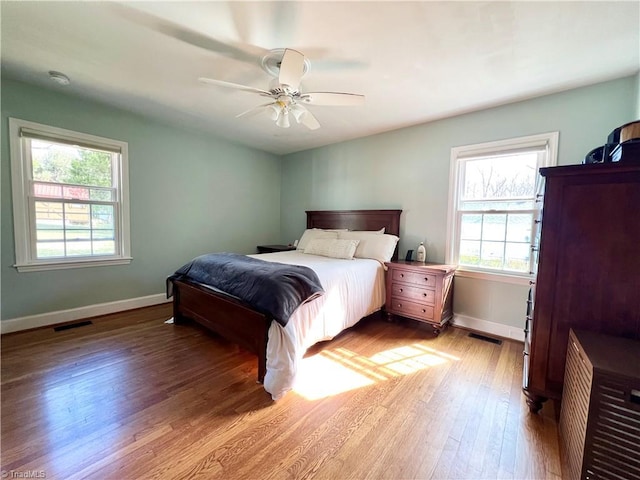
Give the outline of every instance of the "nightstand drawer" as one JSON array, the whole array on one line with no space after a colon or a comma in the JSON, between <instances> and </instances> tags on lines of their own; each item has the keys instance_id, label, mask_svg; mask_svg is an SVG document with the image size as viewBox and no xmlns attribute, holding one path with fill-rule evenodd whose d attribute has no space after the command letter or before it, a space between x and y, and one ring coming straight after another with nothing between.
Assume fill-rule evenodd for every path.
<instances>
[{"instance_id":1,"label":"nightstand drawer","mask_svg":"<svg viewBox=\"0 0 640 480\"><path fill-rule=\"evenodd\" d=\"M423 287L409 285L401 283L392 283L391 290L393 298L413 300L420 303L424 303L432 305L435 303L435 290Z\"/></svg>"},{"instance_id":2,"label":"nightstand drawer","mask_svg":"<svg viewBox=\"0 0 640 480\"><path fill-rule=\"evenodd\" d=\"M435 288L436 282L436 275L422 273L397 269L393 270L392 280L395 281L405 282L417 285L426 286L430 287Z\"/></svg>"},{"instance_id":3,"label":"nightstand drawer","mask_svg":"<svg viewBox=\"0 0 640 480\"><path fill-rule=\"evenodd\" d=\"M434 320L434 307L429 305L423 305L400 298L396 297L392 297L392 312L402 316L413 317L426 320Z\"/></svg>"}]
</instances>

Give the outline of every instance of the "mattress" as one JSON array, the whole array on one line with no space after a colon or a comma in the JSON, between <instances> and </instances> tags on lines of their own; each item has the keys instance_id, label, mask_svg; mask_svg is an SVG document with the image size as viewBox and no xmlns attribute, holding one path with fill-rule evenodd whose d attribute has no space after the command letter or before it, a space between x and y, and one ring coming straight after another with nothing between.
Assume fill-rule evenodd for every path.
<instances>
[{"instance_id":1,"label":"mattress","mask_svg":"<svg viewBox=\"0 0 640 480\"><path fill-rule=\"evenodd\" d=\"M300 306L293 314L285 327L275 322L271 323L268 336L266 365L267 369L264 381L264 388L276 401L294 387L299 366L307 349L318 342L331 339L366 316L381 309L385 302L384 267L379 261L370 259L360 259L346 260L307 254L295 251L254 255L261 260L307 266L316 272L325 291L324 295Z\"/></svg>"}]
</instances>

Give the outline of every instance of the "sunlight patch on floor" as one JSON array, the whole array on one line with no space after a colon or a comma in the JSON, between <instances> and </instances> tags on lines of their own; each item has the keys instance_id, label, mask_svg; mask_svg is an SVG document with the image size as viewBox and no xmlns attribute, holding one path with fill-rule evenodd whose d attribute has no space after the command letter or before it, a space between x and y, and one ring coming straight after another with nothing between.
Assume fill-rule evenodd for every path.
<instances>
[{"instance_id":1,"label":"sunlight patch on floor","mask_svg":"<svg viewBox=\"0 0 640 480\"><path fill-rule=\"evenodd\" d=\"M444 364L451 361L459 361L457 357L417 343L379 352L369 358L342 347L324 350L315 355L302 359L294 391L308 400L315 400L335 395L374 384L378 382L402 375L407 375L422 370Z\"/></svg>"}]
</instances>

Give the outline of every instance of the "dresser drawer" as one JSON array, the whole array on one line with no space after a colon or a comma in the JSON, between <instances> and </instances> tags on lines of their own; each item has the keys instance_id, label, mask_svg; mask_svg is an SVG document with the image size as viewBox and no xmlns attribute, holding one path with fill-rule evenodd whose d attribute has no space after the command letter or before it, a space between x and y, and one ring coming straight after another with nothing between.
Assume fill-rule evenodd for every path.
<instances>
[{"instance_id":1,"label":"dresser drawer","mask_svg":"<svg viewBox=\"0 0 640 480\"><path fill-rule=\"evenodd\" d=\"M391 301L391 309L393 313L403 316L413 317L426 320L434 320L434 307L431 305L424 305L410 301L408 301L403 298L399 298L394 296Z\"/></svg>"},{"instance_id":2,"label":"dresser drawer","mask_svg":"<svg viewBox=\"0 0 640 480\"><path fill-rule=\"evenodd\" d=\"M401 283L392 283L391 290L393 298L413 300L420 303L424 303L432 305L435 303L435 290L423 287L409 285Z\"/></svg>"},{"instance_id":3,"label":"dresser drawer","mask_svg":"<svg viewBox=\"0 0 640 480\"><path fill-rule=\"evenodd\" d=\"M396 282L405 282L417 285L426 286L433 288L435 288L436 282L436 275L422 273L403 270L393 269L392 280Z\"/></svg>"}]
</instances>

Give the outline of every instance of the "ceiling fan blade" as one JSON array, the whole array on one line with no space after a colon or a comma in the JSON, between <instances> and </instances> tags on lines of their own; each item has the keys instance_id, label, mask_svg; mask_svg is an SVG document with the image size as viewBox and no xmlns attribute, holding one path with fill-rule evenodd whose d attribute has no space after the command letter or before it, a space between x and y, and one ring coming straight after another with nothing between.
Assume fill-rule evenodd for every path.
<instances>
[{"instance_id":1,"label":"ceiling fan blade","mask_svg":"<svg viewBox=\"0 0 640 480\"><path fill-rule=\"evenodd\" d=\"M273 105L276 105L276 102L270 102L247 110L235 116L238 118L248 116L252 116L261 112L265 110L269 107Z\"/></svg>"},{"instance_id":2,"label":"ceiling fan blade","mask_svg":"<svg viewBox=\"0 0 640 480\"><path fill-rule=\"evenodd\" d=\"M129 21L138 25L203 49L245 62L259 65L260 60L267 50L254 45L240 45L218 40L137 8L114 2L108 5L115 13Z\"/></svg>"},{"instance_id":3,"label":"ceiling fan blade","mask_svg":"<svg viewBox=\"0 0 640 480\"><path fill-rule=\"evenodd\" d=\"M320 124L314 115L309 111L305 109L306 113L302 116L301 120L300 124L301 123L311 130L315 130L319 128L320 128Z\"/></svg>"},{"instance_id":4,"label":"ceiling fan blade","mask_svg":"<svg viewBox=\"0 0 640 480\"><path fill-rule=\"evenodd\" d=\"M295 50L289 49L285 49L280 66L279 78L278 79L280 84L289 86L293 90L298 90L304 71L304 62L305 58L303 54Z\"/></svg>"},{"instance_id":5,"label":"ceiling fan blade","mask_svg":"<svg viewBox=\"0 0 640 480\"><path fill-rule=\"evenodd\" d=\"M295 119L297 123L301 123L308 128L312 130L318 129L320 126L319 122L311 112L303 106L298 103L293 103L289 108Z\"/></svg>"},{"instance_id":6,"label":"ceiling fan blade","mask_svg":"<svg viewBox=\"0 0 640 480\"><path fill-rule=\"evenodd\" d=\"M312 105L341 106L352 106L363 105L365 102L365 96L357 94L332 92L309 92L300 96L300 101L304 103Z\"/></svg>"},{"instance_id":7,"label":"ceiling fan blade","mask_svg":"<svg viewBox=\"0 0 640 480\"><path fill-rule=\"evenodd\" d=\"M256 93L266 96L271 96L271 93L268 91L256 88L233 83L219 80L202 77L201 76L198 80L203 83L209 84L222 87L229 88Z\"/></svg>"}]
</instances>

